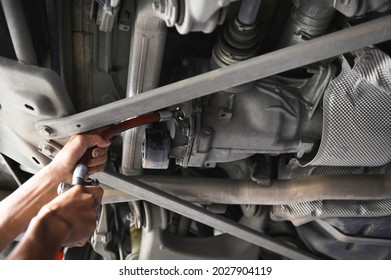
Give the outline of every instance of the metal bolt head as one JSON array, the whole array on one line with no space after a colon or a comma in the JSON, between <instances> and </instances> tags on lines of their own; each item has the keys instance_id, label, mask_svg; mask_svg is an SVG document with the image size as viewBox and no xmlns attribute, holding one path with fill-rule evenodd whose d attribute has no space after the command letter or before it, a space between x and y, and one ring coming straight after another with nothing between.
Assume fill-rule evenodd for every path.
<instances>
[{"instance_id":1,"label":"metal bolt head","mask_svg":"<svg viewBox=\"0 0 391 280\"><path fill-rule=\"evenodd\" d=\"M45 126L41 126L40 125L39 130L40 135L46 138L50 137L53 132L53 130L49 127Z\"/></svg>"},{"instance_id":2,"label":"metal bolt head","mask_svg":"<svg viewBox=\"0 0 391 280\"><path fill-rule=\"evenodd\" d=\"M43 154L49 157L55 152L55 150L52 146L48 145L45 145L41 150L42 154Z\"/></svg>"},{"instance_id":3,"label":"metal bolt head","mask_svg":"<svg viewBox=\"0 0 391 280\"><path fill-rule=\"evenodd\" d=\"M153 10L157 13L159 13L164 14L165 10L165 6L163 1L154 1L152 5Z\"/></svg>"},{"instance_id":4,"label":"metal bolt head","mask_svg":"<svg viewBox=\"0 0 391 280\"><path fill-rule=\"evenodd\" d=\"M342 0L340 1L341 5L346 6L348 6L350 4L350 0Z\"/></svg>"},{"instance_id":5,"label":"metal bolt head","mask_svg":"<svg viewBox=\"0 0 391 280\"><path fill-rule=\"evenodd\" d=\"M213 133L213 129L209 127L204 127L202 130L203 134L207 136L211 135Z\"/></svg>"}]
</instances>

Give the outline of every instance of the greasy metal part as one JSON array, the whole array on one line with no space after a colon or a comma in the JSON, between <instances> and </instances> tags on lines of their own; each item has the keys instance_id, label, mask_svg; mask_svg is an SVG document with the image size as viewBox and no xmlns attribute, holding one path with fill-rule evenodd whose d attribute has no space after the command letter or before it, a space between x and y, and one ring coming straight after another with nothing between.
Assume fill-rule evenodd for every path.
<instances>
[{"instance_id":1,"label":"greasy metal part","mask_svg":"<svg viewBox=\"0 0 391 280\"><path fill-rule=\"evenodd\" d=\"M186 217L181 216L177 229L165 230L164 222L166 222L162 216L162 208L150 204L144 203L146 215L151 216L146 219L146 224L142 229L142 241L139 258L141 260L148 259L159 260L157 259L182 260L218 259L222 260L226 259L253 260L259 259L261 248L255 245L228 234L221 234L213 236L200 236L196 238L189 236L189 230L194 234L190 228L192 221ZM259 215L250 217L246 216L242 216L238 223L253 229L262 231L268 218L267 211Z\"/></svg>"},{"instance_id":2,"label":"greasy metal part","mask_svg":"<svg viewBox=\"0 0 391 280\"><path fill-rule=\"evenodd\" d=\"M219 33L218 41L213 48L210 65L212 69L223 67L242 61L254 56L258 50L259 32L255 21L258 13L261 1L259 0L245 0L247 1L242 1L238 16L225 24L224 28L220 34ZM234 89L239 92L249 88L247 84Z\"/></svg>"},{"instance_id":3,"label":"greasy metal part","mask_svg":"<svg viewBox=\"0 0 391 280\"><path fill-rule=\"evenodd\" d=\"M182 166L205 167L215 167L217 163L230 162L249 157L254 154L270 154L295 153L300 157L311 150L313 146L321 137L322 118L320 110L312 119L313 105L301 99L302 93L309 92L313 94L319 92L312 89L322 83L316 82L318 74L314 74L312 79L285 79L275 76L252 83L252 87L239 93L224 92L214 93L202 106L202 121L197 120L194 128L194 138L189 138L189 144L192 148L188 158L183 157Z\"/></svg>"},{"instance_id":4,"label":"greasy metal part","mask_svg":"<svg viewBox=\"0 0 391 280\"><path fill-rule=\"evenodd\" d=\"M114 23L120 8L120 5L121 1L119 0L105 0L103 5L98 8L98 11L97 22L99 25L99 30L103 32L112 32L113 30Z\"/></svg>"},{"instance_id":5,"label":"greasy metal part","mask_svg":"<svg viewBox=\"0 0 391 280\"><path fill-rule=\"evenodd\" d=\"M289 70L367 46L391 39L391 16L387 16L349 28L282 49L219 69L162 87L150 91L146 94L139 95L95 108L72 116L36 122L36 127L45 125L53 129L53 133L49 138L61 138L118 122L131 116L139 115L177 104L245 83Z\"/></svg>"},{"instance_id":6,"label":"greasy metal part","mask_svg":"<svg viewBox=\"0 0 391 280\"><path fill-rule=\"evenodd\" d=\"M370 237L359 237L346 235L341 232L330 224L325 221L318 219L316 219L316 221L317 225L323 229L324 231L337 240L341 242L353 244L373 245L380 246L391 246L391 239L378 238Z\"/></svg>"},{"instance_id":7,"label":"greasy metal part","mask_svg":"<svg viewBox=\"0 0 391 280\"><path fill-rule=\"evenodd\" d=\"M326 32L335 13L335 10L330 0L301 0L299 1L292 1L292 8L291 13L286 23L279 40L278 46L279 48L288 46L303 42L322 35Z\"/></svg>"},{"instance_id":8,"label":"greasy metal part","mask_svg":"<svg viewBox=\"0 0 391 280\"><path fill-rule=\"evenodd\" d=\"M222 232L227 233L232 235L291 259L316 259L317 257L309 253L280 242L262 233L247 227L241 225L221 216L212 213L200 207L162 191L154 188L146 184L120 174L111 174L107 173L100 177L103 183L109 185L114 186L118 189L138 197L139 199L148 201L154 204L210 226Z\"/></svg>"},{"instance_id":9,"label":"greasy metal part","mask_svg":"<svg viewBox=\"0 0 391 280\"><path fill-rule=\"evenodd\" d=\"M260 6L262 1L260 0L242 0L242 1L238 15L238 19L242 24L249 25L253 25L256 20Z\"/></svg>"},{"instance_id":10,"label":"greasy metal part","mask_svg":"<svg viewBox=\"0 0 391 280\"><path fill-rule=\"evenodd\" d=\"M22 5L20 0L1 0L1 2L6 19L12 41L17 59L21 62L33 65L37 65L37 60L33 45L30 34L24 14Z\"/></svg>"},{"instance_id":11,"label":"greasy metal part","mask_svg":"<svg viewBox=\"0 0 391 280\"><path fill-rule=\"evenodd\" d=\"M275 181L268 187L261 186L251 181L207 178L181 177L157 176L146 176L134 177L134 179L164 191L175 195L187 201L203 204L209 204L213 203L222 204L245 204L268 205L280 205L325 200L374 200L387 199L391 198L391 175L327 175L323 176L313 176L298 178L291 180L282 180ZM94 175L100 182L117 189L116 183L106 184L106 174L102 173ZM112 192L113 196L118 195Z\"/></svg>"},{"instance_id":12,"label":"greasy metal part","mask_svg":"<svg viewBox=\"0 0 391 280\"><path fill-rule=\"evenodd\" d=\"M128 74L128 82L126 96L131 98L129 100L144 92L148 91L157 87L159 83L162 62L164 51L167 29L163 20L155 16L153 8L154 0L142 0L136 2L136 11L134 19L130 52ZM141 148L144 136L144 126L126 131L123 135L123 147L121 169L122 173L128 175L141 174L142 159ZM130 109L128 112L134 113Z\"/></svg>"},{"instance_id":13,"label":"greasy metal part","mask_svg":"<svg viewBox=\"0 0 391 280\"><path fill-rule=\"evenodd\" d=\"M102 259L109 260L114 260L116 259L116 255L111 251L106 248L108 243L112 240L112 235L109 228L107 212L107 208L111 206L108 205L103 205L101 209L99 218L96 229L95 230L92 237L91 238L91 244L94 250L104 258Z\"/></svg>"},{"instance_id":14,"label":"greasy metal part","mask_svg":"<svg viewBox=\"0 0 391 280\"><path fill-rule=\"evenodd\" d=\"M153 4L153 9L156 15L157 16L164 20L168 28L169 27L173 27L175 24L177 20L179 11L177 10L179 9L178 4L178 0L160 0L158 1L154 1Z\"/></svg>"},{"instance_id":15,"label":"greasy metal part","mask_svg":"<svg viewBox=\"0 0 391 280\"><path fill-rule=\"evenodd\" d=\"M364 15L366 13L375 11L378 12L385 12L391 8L391 0L334 0L333 3L334 8L343 14L348 17Z\"/></svg>"},{"instance_id":16,"label":"greasy metal part","mask_svg":"<svg viewBox=\"0 0 391 280\"><path fill-rule=\"evenodd\" d=\"M144 169L167 169L169 165L170 160L170 156L171 140L169 131L166 129L161 129L149 128L145 130L145 138L142 147L143 158L142 165Z\"/></svg>"},{"instance_id":17,"label":"greasy metal part","mask_svg":"<svg viewBox=\"0 0 391 280\"><path fill-rule=\"evenodd\" d=\"M232 2L238 1L236 0L213 1L207 0L182 0L179 7L180 9L178 19L175 24L175 26L178 32L183 35L192 32L198 32L211 33L216 27L219 22L221 15L221 9L226 7Z\"/></svg>"},{"instance_id":18,"label":"greasy metal part","mask_svg":"<svg viewBox=\"0 0 391 280\"><path fill-rule=\"evenodd\" d=\"M50 140L48 141L44 140L40 142L38 146L38 151L40 152L49 158L52 159L55 157L62 148L63 146L54 141Z\"/></svg>"}]
</instances>

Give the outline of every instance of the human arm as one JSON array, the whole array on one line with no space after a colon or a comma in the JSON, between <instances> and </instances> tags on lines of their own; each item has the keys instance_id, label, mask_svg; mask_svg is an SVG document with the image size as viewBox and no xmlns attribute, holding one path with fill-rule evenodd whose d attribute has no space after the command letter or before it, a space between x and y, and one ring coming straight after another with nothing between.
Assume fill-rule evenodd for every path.
<instances>
[{"instance_id":1,"label":"human arm","mask_svg":"<svg viewBox=\"0 0 391 280\"><path fill-rule=\"evenodd\" d=\"M93 157L87 164L91 173L101 171L103 171L105 163L107 159L107 149L110 144L98 135L78 135L72 137L50 164L41 169L40 171L0 203L0 238L0 251L26 229L28 224L43 206L57 196L56 189L58 184L62 182L69 182L72 176L73 169L79 160L87 150L88 148L97 146L92 152ZM98 150L99 155L95 154Z\"/></svg>"},{"instance_id":2,"label":"human arm","mask_svg":"<svg viewBox=\"0 0 391 280\"><path fill-rule=\"evenodd\" d=\"M100 205L102 199L103 191L101 188L92 186L88 187L78 185L66 192L60 195L43 207L32 220L25 234L20 242L7 258L10 259L54 259L61 246L79 246L83 245L87 242L96 226L96 210Z\"/></svg>"}]
</instances>

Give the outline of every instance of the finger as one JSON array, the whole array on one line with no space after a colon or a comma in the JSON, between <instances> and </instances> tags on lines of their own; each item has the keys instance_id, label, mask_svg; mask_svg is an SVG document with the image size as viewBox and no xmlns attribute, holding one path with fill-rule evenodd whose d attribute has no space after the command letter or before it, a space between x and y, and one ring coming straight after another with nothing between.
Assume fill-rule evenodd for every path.
<instances>
[{"instance_id":1,"label":"finger","mask_svg":"<svg viewBox=\"0 0 391 280\"><path fill-rule=\"evenodd\" d=\"M85 246L89 239L85 240L78 241L70 244L65 244L64 243L65 247L72 248L77 247L81 247Z\"/></svg>"},{"instance_id":2,"label":"finger","mask_svg":"<svg viewBox=\"0 0 391 280\"><path fill-rule=\"evenodd\" d=\"M105 166L106 166L105 164L101 164L101 165L90 167L88 169L88 175L91 175L95 173L102 172L105 170Z\"/></svg>"},{"instance_id":3,"label":"finger","mask_svg":"<svg viewBox=\"0 0 391 280\"><path fill-rule=\"evenodd\" d=\"M93 158L97 158L107 153L108 149L109 148L103 148L95 147L92 151L92 156Z\"/></svg>"},{"instance_id":4,"label":"finger","mask_svg":"<svg viewBox=\"0 0 391 280\"><path fill-rule=\"evenodd\" d=\"M107 148L111 145L111 141L104 139L99 135L97 134L93 134L95 135L90 135L91 139L90 140L90 146L88 147L92 147L96 146L100 148Z\"/></svg>"},{"instance_id":5,"label":"finger","mask_svg":"<svg viewBox=\"0 0 391 280\"><path fill-rule=\"evenodd\" d=\"M106 153L100 156L95 158L91 158L85 163L87 167L92 167L101 165L106 163L108 159L108 154Z\"/></svg>"},{"instance_id":6,"label":"finger","mask_svg":"<svg viewBox=\"0 0 391 280\"><path fill-rule=\"evenodd\" d=\"M90 159L87 163L86 161L86 165L88 168L97 166L102 165L103 165L107 162L108 158L108 156L107 154L103 154L103 155L97 158L94 158Z\"/></svg>"},{"instance_id":7,"label":"finger","mask_svg":"<svg viewBox=\"0 0 391 280\"><path fill-rule=\"evenodd\" d=\"M112 142L104 140L101 136L96 134L92 135L88 135L82 134L84 135L75 135L71 137L67 144L64 148L71 154L77 154L78 159L79 158L88 150L86 149L97 146L99 148L108 148Z\"/></svg>"},{"instance_id":8,"label":"finger","mask_svg":"<svg viewBox=\"0 0 391 280\"><path fill-rule=\"evenodd\" d=\"M104 192L102 188L94 186L85 186L85 188L87 188L89 193L91 193L94 199L95 203L95 208L99 207L101 205L103 194Z\"/></svg>"}]
</instances>

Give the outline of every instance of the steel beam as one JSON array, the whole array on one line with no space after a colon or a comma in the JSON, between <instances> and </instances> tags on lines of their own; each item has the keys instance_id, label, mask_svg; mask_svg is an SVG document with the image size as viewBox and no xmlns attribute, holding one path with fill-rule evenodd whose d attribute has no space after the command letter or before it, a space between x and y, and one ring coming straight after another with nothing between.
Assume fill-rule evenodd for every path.
<instances>
[{"instance_id":1,"label":"steel beam","mask_svg":"<svg viewBox=\"0 0 391 280\"><path fill-rule=\"evenodd\" d=\"M215 178L206 178L159 176L140 176L134 177L134 179L179 197L190 202L202 204L232 204L241 205L245 204L258 205L285 205L323 200L370 200L391 199L391 175L318 175L316 176L309 176L288 180L274 180L270 186L261 186L252 181L223 179ZM131 201L135 200L134 196L125 195L124 193L108 189L105 195L107 201ZM97 174L93 176L104 182L104 174ZM108 185L111 187L116 188L116 185Z\"/></svg>"},{"instance_id":2,"label":"steel beam","mask_svg":"<svg viewBox=\"0 0 391 280\"><path fill-rule=\"evenodd\" d=\"M256 245L291 259L315 259L316 257L309 253L293 247L280 241L274 239L267 235L237 223L226 218L210 212L196 205L186 201L136 180L130 177L115 173L104 173L97 176L102 183L106 185L113 186L122 191L137 197L141 200L145 200L164 208L187 217L194 220L210 226L222 232L227 233Z\"/></svg>"},{"instance_id":3,"label":"steel beam","mask_svg":"<svg viewBox=\"0 0 391 280\"><path fill-rule=\"evenodd\" d=\"M119 122L125 119L184 102L245 83L273 75L332 57L391 39L391 15L387 16L317 38L244 61L155 89L148 91L141 95L107 104L81 113L58 119L50 119L37 122L36 127L45 126L50 127L54 132L47 138L64 138L72 135Z\"/></svg>"}]
</instances>

